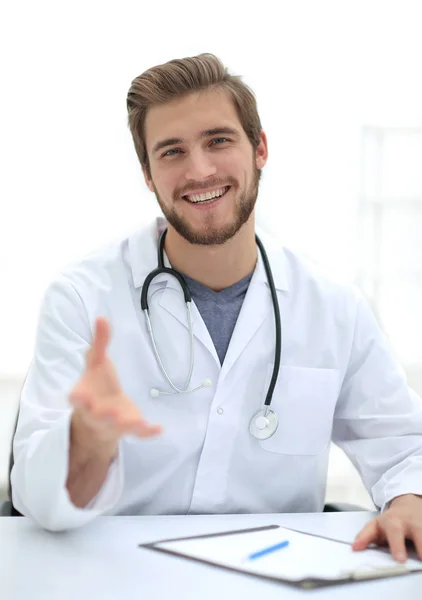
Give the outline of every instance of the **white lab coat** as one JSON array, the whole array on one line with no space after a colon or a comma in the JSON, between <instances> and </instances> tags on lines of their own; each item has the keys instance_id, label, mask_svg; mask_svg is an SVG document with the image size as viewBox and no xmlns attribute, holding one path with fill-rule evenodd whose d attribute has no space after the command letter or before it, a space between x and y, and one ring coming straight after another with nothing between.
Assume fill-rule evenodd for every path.
<instances>
[{"instance_id":1,"label":"white lab coat","mask_svg":"<svg viewBox=\"0 0 422 600\"><path fill-rule=\"evenodd\" d=\"M261 256L252 278L222 367L205 325L196 307L192 306L195 352L192 386L209 377L213 387L184 395L150 397L150 388L171 391L155 361L140 305L141 288L147 274L157 266L157 237L155 223L127 239L111 245L65 270L47 290L40 315L34 358L22 392L19 421L14 443L15 465L12 473L13 501L17 509L47 529L60 530L80 526L99 515L306 512L323 510L330 440L340 445L357 467L376 505L381 508L395 496L405 493L422 494L422 402L408 386L403 374L365 301L355 289L336 282L268 236L260 235L269 256L280 306L282 325L282 366L271 404L279 419L278 429L270 439L258 441L249 434L249 420L264 402L273 367L275 343L273 308ZM84 356L91 341L95 318L101 314L111 322L112 338L108 353L117 370L122 387L150 421L164 426L161 436L145 440L129 437L120 441L119 452L98 495L85 510L73 507L65 487L68 465L70 407L66 397L84 370ZM150 286L150 310L157 344L170 377L181 388L189 367L189 339L183 298L177 280L163 273Z\"/></svg>"}]
</instances>

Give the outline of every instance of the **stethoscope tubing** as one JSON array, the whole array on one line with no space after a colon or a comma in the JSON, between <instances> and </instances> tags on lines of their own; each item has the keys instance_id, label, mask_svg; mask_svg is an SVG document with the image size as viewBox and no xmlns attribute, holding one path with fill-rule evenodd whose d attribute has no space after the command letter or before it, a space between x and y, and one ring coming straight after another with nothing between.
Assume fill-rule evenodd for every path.
<instances>
[{"instance_id":1,"label":"stethoscope tubing","mask_svg":"<svg viewBox=\"0 0 422 600\"><path fill-rule=\"evenodd\" d=\"M176 393L185 393L190 382L194 363L194 349L193 330L191 316L191 295L187 284L182 274L176 270L164 266L164 247L167 229L161 234L157 250L158 267L149 273L146 278L143 285L141 295L141 307L145 315L147 327L151 340L154 353L161 370L169 384ZM189 331L190 335L190 359L189 372L183 389L178 388L173 384L164 367L158 351L149 314L148 297L149 286L154 278L162 273L166 273L177 278L182 289L187 309ZM271 379L264 403L265 410L264 413L265 416L271 404L272 398L279 374L281 357L282 339L282 332L280 310L276 290L272 273L267 254L263 245L256 234L255 238L262 257L271 295L273 307L275 324L275 354L273 371ZM198 387L188 391L194 391L203 386Z\"/></svg>"}]
</instances>

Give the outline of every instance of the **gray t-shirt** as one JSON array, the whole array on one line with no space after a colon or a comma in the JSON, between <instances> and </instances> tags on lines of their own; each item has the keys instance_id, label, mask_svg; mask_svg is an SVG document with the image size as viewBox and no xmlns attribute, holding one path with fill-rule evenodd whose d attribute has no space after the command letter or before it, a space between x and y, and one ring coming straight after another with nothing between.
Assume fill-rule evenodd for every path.
<instances>
[{"instance_id":1,"label":"gray t-shirt","mask_svg":"<svg viewBox=\"0 0 422 600\"><path fill-rule=\"evenodd\" d=\"M192 297L205 323L215 347L221 364L223 363L236 322L253 273L229 287L219 292L216 292L185 275L184 276Z\"/></svg>"}]
</instances>

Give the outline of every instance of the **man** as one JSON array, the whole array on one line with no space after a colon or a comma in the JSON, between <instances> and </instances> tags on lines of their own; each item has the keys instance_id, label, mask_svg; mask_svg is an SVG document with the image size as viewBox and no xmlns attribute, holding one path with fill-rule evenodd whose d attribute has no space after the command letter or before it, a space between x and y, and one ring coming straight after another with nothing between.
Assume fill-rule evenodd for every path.
<instances>
[{"instance_id":1,"label":"man","mask_svg":"<svg viewBox=\"0 0 422 600\"><path fill-rule=\"evenodd\" d=\"M405 378L365 302L357 291L335 283L273 240L264 239L282 319L281 367L270 407L278 417L278 428L264 440L250 434L250 419L263 405L273 372L275 347L274 318L268 275L256 243L254 212L261 172L269 153L252 92L238 77L230 76L216 57L207 54L155 66L134 80L128 94L129 125L148 188L154 192L168 223L164 262L183 274L193 297L192 309L194 360L189 362L191 346L179 283L168 272L161 273L150 286L148 297L156 349L151 343L140 305L141 289L149 272L156 268L158 239L155 224L67 269L48 289L41 312L34 358L22 393L19 421L14 443L15 464L12 472L13 502L18 510L52 531L79 526L102 514L169 514L313 511L323 509L330 439L341 445L357 467L381 514L362 530L353 547L358 551L372 542L388 542L397 561L406 560L405 537L412 538L422 559L422 409L420 399L407 387Z\"/></svg>"}]
</instances>

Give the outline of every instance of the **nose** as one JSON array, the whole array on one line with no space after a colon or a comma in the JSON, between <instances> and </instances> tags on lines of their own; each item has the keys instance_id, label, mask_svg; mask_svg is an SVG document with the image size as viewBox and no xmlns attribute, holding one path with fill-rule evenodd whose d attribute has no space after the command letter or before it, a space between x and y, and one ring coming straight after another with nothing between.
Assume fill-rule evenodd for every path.
<instances>
[{"instance_id":1,"label":"nose","mask_svg":"<svg viewBox=\"0 0 422 600\"><path fill-rule=\"evenodd\" d=\"M202 152L191 152L185 164L186 164L185 178L188 180L200 181L208 178L216 173L216 167L209 156Z\"/></svg>"}]
</instances>

